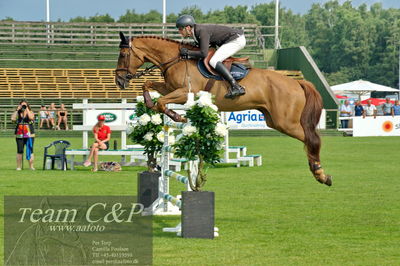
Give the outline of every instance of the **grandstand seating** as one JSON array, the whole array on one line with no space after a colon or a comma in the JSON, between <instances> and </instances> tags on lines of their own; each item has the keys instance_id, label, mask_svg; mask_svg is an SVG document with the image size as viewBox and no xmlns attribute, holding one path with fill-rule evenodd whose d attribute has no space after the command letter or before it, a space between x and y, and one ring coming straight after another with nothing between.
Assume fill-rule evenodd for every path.
<instances>
[{"instance_id":1,"label":"grandstand seating","mask_svg":"<svg viewBox=\"0 0 400 266\"><path fill-rule=\"evenodd\" d=\"M157 70L153 75L134 80L129 88L124 90L117 88L114 81L114 69L57 69L11 68L0 69L0 97L3 98L99 98L135 98L141 91L142 84L147 80L162 81L161 73Z\"/></svg>"},{"instance_id":2,"label":"grandstand seating","mask_svg":"<svg viewBox=\"0 0 400 266\"><path fill-rule=\"evenodd\" d=\"M160 71L156 69L153 75L147 75L133 81L128 89L122 90L115 85L114 78L114 69L52 69L30 68L0 68L0 98L60 98L65 99L70 98L74 99L79 98L115 98L119 99L124 98L136 98L141 92L141 86L146 80L159 81L163 81ZM302 78L300 71L277 71L283 74L295 78Z\"/></svg>"}]
</instances>

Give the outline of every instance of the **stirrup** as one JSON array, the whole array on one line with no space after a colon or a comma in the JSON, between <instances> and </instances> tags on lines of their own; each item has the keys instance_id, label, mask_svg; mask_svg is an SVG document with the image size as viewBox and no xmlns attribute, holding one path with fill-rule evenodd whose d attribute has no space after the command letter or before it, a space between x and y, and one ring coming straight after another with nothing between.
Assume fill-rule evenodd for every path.
<instances>
[{"instance_id":1,"label":"stirrup","mask_svg":"<svg viewBox=\"0 0 400 266\"><path fill-rule=\"evenodd\" d=\"M228 98L232 99L238 96L244 95L246 93L244 87L243 87L239 85L237 86L239 87L234 90L233 91L232 87L228 89L228 93L223 97Z\"/></svg>"},{"instance_id":2,"label":"stirrup","mask_svg":"<svg viewBox=\"0 0 400 266\"><path fill-rule=\"evenodd\" d=\"M224 98L231 99L232 99L237 95L233 95L231 90L229 89L227 94L225 94Z\"/></svg>"}]
</instances>

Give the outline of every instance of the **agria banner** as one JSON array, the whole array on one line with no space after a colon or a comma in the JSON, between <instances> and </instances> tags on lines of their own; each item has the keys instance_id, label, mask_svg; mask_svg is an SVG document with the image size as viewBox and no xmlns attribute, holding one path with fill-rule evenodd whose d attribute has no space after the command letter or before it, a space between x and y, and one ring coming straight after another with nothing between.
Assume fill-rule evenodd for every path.
<instances>
[{"instance_id":1,"label":"agria banner","mask_svg":"<svg viewBox=\"0 0 400 266\"><path fill-rule=\"evenodd\" d=\"M233 130L242 129L272 129L268 127L267 128L264 115L260 112L256 110L245 110L247 111L230 112L226 112L224 113L225 117L225 120L230 130L231 129L235 129Z\"/></svg>"},{"instance_id":2,"label":"agria banner","mask_svg":"<svg viewBox=\"0 0 400 266\"><path fill-rule=\"evenodd\" d=\"M227 112L224 113L225 121L229 127L229 129L237 130L262 129L271 129L266 124L264 115L260 111L256 110L245 110L247 111ZM320 129L325 129L326 119L326 113L323 109L318 127Z\"/></svg>"}]
</instances>

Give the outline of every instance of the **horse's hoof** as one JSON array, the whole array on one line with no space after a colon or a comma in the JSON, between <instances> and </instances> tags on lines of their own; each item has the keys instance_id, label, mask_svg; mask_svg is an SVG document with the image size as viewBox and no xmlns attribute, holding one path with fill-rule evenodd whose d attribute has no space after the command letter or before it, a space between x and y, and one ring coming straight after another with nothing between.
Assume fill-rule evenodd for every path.
<instances>
[{"instance_id":1,"label":"horse's hoof","mask_svg":"<svg viewBox=\"0 0 400 266\"><path fill-rule=\"evenodd\" d=\"M328 186L331 186L332 184L332 176L330 175L326 175L326 179L324 183L325 184Z\"/></svg>"}]
</instances>

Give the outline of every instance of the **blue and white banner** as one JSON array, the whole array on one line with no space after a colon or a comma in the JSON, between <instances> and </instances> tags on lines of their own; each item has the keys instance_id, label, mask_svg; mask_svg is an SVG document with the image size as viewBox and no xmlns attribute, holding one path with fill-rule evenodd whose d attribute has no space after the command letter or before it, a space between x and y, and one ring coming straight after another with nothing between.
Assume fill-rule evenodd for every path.
<instances>
[{"instance_id":1,"label":"blue and white banner","mask_svg":"<svg viewBox=\"0 0 400 266\"><path fill-rule=\"evenodd\" d=\"M224 115L225 119L223 120L228 124L229 129L237 130L266 129L272 129L266 125L265 118L261 112L257 110L247 110L245 111L229 112L225 112ZM321 129L325 129L325 125L326 121L325 116L326 112L323 108L318 128Z\"/></svg>"},{"instance_id":2,"label":"blue and white banner","mask_svg":"<svg viewBox=\"0 0 400 266\"><path fill-rule=\"evenodd\" d=\"M227 112L224 113L225 117L225 121L230 129L238 130L241 129L272 129L266 126L265 118L263 114L257 110L245 110L247 111Z\"/></svg>"}]
</instances>

